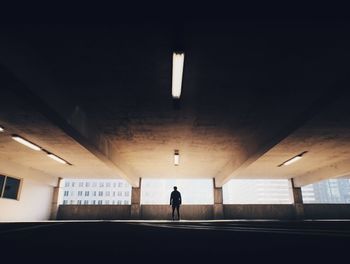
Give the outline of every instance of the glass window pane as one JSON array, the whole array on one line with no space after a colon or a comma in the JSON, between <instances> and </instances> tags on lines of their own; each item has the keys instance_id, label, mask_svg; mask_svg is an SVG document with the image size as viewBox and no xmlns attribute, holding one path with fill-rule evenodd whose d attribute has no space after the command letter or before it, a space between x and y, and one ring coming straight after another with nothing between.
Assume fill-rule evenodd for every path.
<instances>
[{"instance_id":1,"label":"glass window pane","mask_svg":"<svg viewBox=\"0 0 350 264\"><path fill-rule=\"evenodd\" d=\"M346 178L339 178L337 179L330 179L319 182L302 187L302 194L304 203L350 203L350 179Z\"/></svg>"},{"instance_id":2,"label":"glass window pane","mask_svg":"<svg viewBox=\"0 0 350 264\"><path fill-rule=\"evenodd\" d=\"M170 196L174 186L178 186L178 190L181 194L182 198L182 204L213 204L214 200L213 195L213 179L142 179L141 196L141 204L170 204Z\"/></svg>"},{"instance_id":3,"label":"glass window pane","mask_svg":"<svg viewBox=\"0 0 350 264\"><path fill-rule=\"evenodd\" d=\"M267 179L259 180L243 180L233 179L226 183L223 187L223 200L224 204L289 204L293 203L291 188L289 181L284 179L278 180L271 180Z\"/></svg>"},{"instance_id":4,"label":"glass window pane","mask_svg":"<svg viewBox=\"0 0 350 264\"><path fill-rule=\"evenodd\" d=\"M4 190L3 197L6 198L13 199L17 199L18 195L19 188L20 184L20 180L18 179L13 178L9 177L6 177L5 187Z\"/></svg>"},{"instance_id":5,"label":"glass window pane","mask_svg":"<svg viewBox=\"0 0 350 264\"><path fill-rule=\"evenodd\" d=\"M0 197L2 197L2 192L5 179L5 176L1 175L0 176Z\"/></svg>"}]
</instances>

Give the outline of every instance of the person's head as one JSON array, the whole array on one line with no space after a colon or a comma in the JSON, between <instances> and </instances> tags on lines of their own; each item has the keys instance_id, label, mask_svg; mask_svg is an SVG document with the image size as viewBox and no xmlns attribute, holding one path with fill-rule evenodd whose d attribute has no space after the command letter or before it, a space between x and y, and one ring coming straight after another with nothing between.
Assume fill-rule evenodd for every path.
<instances>
[{"instance_id":1,"label":"person's head","mask_svg":"<svg viewBox=\"0 0 350 264\"><path fill-rule=\"evenodd\" d=\"M176 192L177 188L175 185L173 188Z\"/></svg>"}]
</instances>

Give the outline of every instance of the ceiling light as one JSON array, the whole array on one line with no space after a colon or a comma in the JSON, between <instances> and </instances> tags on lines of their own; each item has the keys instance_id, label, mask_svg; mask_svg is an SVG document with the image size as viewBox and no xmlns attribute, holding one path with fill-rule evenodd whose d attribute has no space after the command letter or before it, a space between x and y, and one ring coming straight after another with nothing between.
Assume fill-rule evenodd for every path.
<instances>
[{"instance_id":1,"label":"ceiling light","mask_svg":"<svg viewBox=\"0 0 350 264\"><path fill-rule=\"evenodd\" d=\"M34 150L39 151L42 149L40 147L25 139L17 135L12 135L12 138L16 141Z\"/></svg>"},{"instance_id":2,"label":"ceiling light","mask_svg":"<svg viewBox=\"0 0 350 264\"><path fill-rule=\"evenodd\" d=\"M181 94L182 79L183 75L184 57L184 53L178 53L174 52L173 55L173 60L172 79L172 97L175 99L179 99Z\"/></svg>"},{"instance_id":3,"label":"ceiling light","mask_svg":"<svg viewBox=\"0 0 350 264\"><path fill-rule=\"evenodd\" d=\"M295 156L292 158L286 161L279 165L277 166L279 167L283 166L287 166L293 163L294 163L302 158L305 153L307 153L307 151L305 151L299 154L300 155Z\"/></svg>"},{"instance_id":4,"label":"ceiling light","mask_svg":"<svg viewBox=\"0 0 350 264\"><path fill-rule=\"evenodd\" d=\"M179 155L179 150L175 150L174 153L174 165L177 166L179 165L180 158Z\"/></svg>"},{"instance_id":5,"label":"ceiling light","mask_svg":"<svg viewBox=\"0 0 350 264\"><path fill-rule=\"evenodd\" d=\"M57 156L51 153L48 153L47 156L56 161L63 164L68 164L68 162Z\"/></svg>"},{"instance_id":6,"label":"ceiling light","mask_svg":"<svg viewBox=\"0 0 350 264\"><path fill-rule=\"evenodd\" d=\"M1 125L0 128L0 132L4 132L4 129Z\"/></svg>"}]
</instances>

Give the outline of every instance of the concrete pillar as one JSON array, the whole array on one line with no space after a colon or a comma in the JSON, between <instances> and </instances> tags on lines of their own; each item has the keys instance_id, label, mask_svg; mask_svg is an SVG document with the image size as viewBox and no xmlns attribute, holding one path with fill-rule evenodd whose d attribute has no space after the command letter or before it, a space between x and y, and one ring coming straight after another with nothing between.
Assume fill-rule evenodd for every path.
<instances>
[{"instance_id":1,"label":"concrete pillar","mask_svg":"<svg viewBox=\"0 0 350 264\"><path fill-rule=\"evenodd\" d=\"M213 180L214 204L213 207L214 219L224 219L223 200L223 194L222 187L216 187L215 181L215 177Z\"/></svg>"},{"instance_id":2,"label":"concrete pillar","mask_svg":"<svg viewBox=\"0 0 350 264\"><path fill-rule=\"evenodd\" d=\"M56 220L57 216L58 209L59 205L59 200L58 202L59 196L60 186L62 179L63 178L58 178L57 185L57 186L53 188L53 196L52 200L51 209L50 220Z\"/></svg>"},{"instance_id":3,"label":"concrete pillar","mask_svg":"<svg viewBox=\"0 0 350 264\"><path fill-rule=\"evenodd\" d=\"M132 187L131 200L131 219L136 219L134 220L141 219L141 206L140 202L141 194L141 178L140 178L138 187Z\"/></svg>"},{"instance_id":4,"label":"concrete pillar","mask_svg":"<svg viewBox=\"0 0 350 264\"><path fill-rule=\"evenodd\" d=\"M292 178L291 180L292 190L294 202L295 213L296 219L303 219L304 217L304 208L302 194L301 187L296 187L294 183L294 179Z\"/></svg>"}]
</instances>

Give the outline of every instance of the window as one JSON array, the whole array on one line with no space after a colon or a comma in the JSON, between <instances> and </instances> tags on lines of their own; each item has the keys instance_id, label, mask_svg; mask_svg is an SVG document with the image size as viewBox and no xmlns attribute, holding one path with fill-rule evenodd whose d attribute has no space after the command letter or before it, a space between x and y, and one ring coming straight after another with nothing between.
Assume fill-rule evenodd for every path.
<instances>
[{"instance_id":1,"label":"window","mask_svg":"<svg viewBox=\"0 0 350 264\"><path fill-rule=\"evenodd\" d=\"M101 205L102 205L102 200L98 200L98 204Z\"/></svg>"},{"instance_id":2,"label":"window","mask_svg":"<svg viewBox=\"0 0 350 264\"><path fill-rule=\"evenodd\" d=\"M83 200L78 200L77 203L79 205L81 205L82 201Z\"/></svg>"},{"instance_id":3,"label":"window","mask_svg":"<svg viewBox=\"0 0 350 264\"><path fill-rule=\"evenodd\" d=\"M74 196L74 191L71 191L70 194L72 196Z\"/></svg>"},{"instance_id":4,"label":"window","mask_svg":"<svg viewBox=\"0 0 350 264\"><path fill-rule=\"evenodd\" d=\"M99 191L99 196L103 196L103 191Z\"/></svg>"},{"instance_id":5,"label":"window","mask_svg":"<svg viewBox=\"0 0 350 264\"><path fill-rule=\"evenodd\" d=\"M114 181L113 186L113 188L116 188L116 183Z\"/></svg>"},{"instance_id":6,"label":"window","mask_svg":"<svg viewBox=\"0 0 350 264\"><path fill-rule=\"evenodd\" d=\"M82 191L78 191L78 196L82 196L83 191L82 193Z\"/></svg>"},{"instance_id":7,"label":"window","mask_svg":"<svg viewBox=\"0 0 350 264\"><path fill-rule=\"evenodd\" d=\"M113 197L115 197L116 193L117 192L113 191Z\"/></svg>"},{"instance_id":8,"label":"window","mask_svg":"<svg viewBox=\"0 0 350 264\"><path fill-rule=\"evenodd\" d=\"M107 182L106 185L106 187L111 187L111 183L109 182Z\"/></svg>"},{"instance_id":9,"label":"window","mask_svg":"<svg viewBox=\"0 0 350 264\"><path fill-rule=\"evenodd\" d=\"M95 205L96 204L96 200L92 200L91 204Z\"/></svg>"},{"instance_id":10,"label":"window","mask_svg":"<svg viewBox=\"0 0 350 264\"><path fill-rule=\"evenodd\" d=\"M127 200L124 200L124 205L128 205L129 204Z\"/></svg>"},{"instance_id":11,"label":"window","mask_svg":"<svg viewBox=\"0 0 350 264\"><path fill-rule=\"evenodd\" d=\"M102 182L100 182L99 185L99 187L104 187L104 183Z\"/></svg>"},{"instance_id":12,"label":"window","mask_svg":"<svg viewBox=\"0 0 350 264\"><path fill-rule=\"evenodd\" d=\"M84 182L79 182L79 187L83 187L84 186Z\"/></svg>"},{"instance_id":13,"label":"window","mask_svg":"<svg viewBox=\"0 0 350 264\"><path fill-rule=\"evenodd\" d=\"M120 191L119 190L117 195L119 196L122 196L122 192Z\"/></svg>"},{"instance_id":14,"label":"window","mask_svg":"<svg viewBox=\"0 0 350 264\"><path fill-rule=\"evenodd\" d=\"M70 200L70 204L74 204L75 203L74 200Z\"/></svg>"},{"instance_id":15,"label":"window","mask_svg":"<svg viewBox=\"0 0 350 264\"><path fill-rule=\"evenodd\" d=\"M127 191L124 193L126 197L129 196L129 191Z\"/></svg>"},{"instance_id":16,"label":"window","mask_svg":"<svg viewBox=\"0 0 350 264\"><path fill-rule=\"evenodd\" d=\"M84 200L84 205L88 205L89 203L89 201L88 200Z\"/></svg>"},{"instance_id":17,"label":"window","mask_svg":"<svg viewBox=\"0 0 350 264\"><path fill-rule=\"evenodd\" d=\"M89 196L89 191L85 191L85 196Z\"/></svg>"},{"instance_id":18,"label":"window","mask_svg":"<svg viewBox=\"0 0 350 264\"><path fill-rule=\"evenodd\" d=\"M302 191L303 203L342 203L347 204L345 203L350 203L350 179L346 177L340 177L342 178L330 179L322 181L302 187Z\"/></svg>"},{"instance_id":19,"label":"window","mask_svg":"<svg viewBox=\"0 0 350 264\"><path fill-rule=\"evenodd\" d=\"M118 205L121 205L122 203L121 199L120 201L119 199L117 202Z\"/></svg>"},{"instance_id":20,"label":"window","mask_svg":"<svg viewBox=\"0 0 350 264\"><path fill-rule=\"evenodd\" d=\"M17 200L19 195L19 192L21 181L20 179L13 178L8 176L0 175L0 196L1 198L5 198Z\"/></svg>"},{"instance_id":21,"label":"window","mask_svg":"<svg viewBox=\"0 0 350 264\"><path fill-rule=\"evenodd\" d=\"M121 182L119 182L118 185L118 187L123 187L123 183Z\"/></svg>"},{"instance_id":22,"label":"window","mask_svg":"<svg viewBox=\"0 0 350 264\"><path fill-rule=\"evenodd\" d=\"M70 186L70 182L65 182L65 187L69 187Z\"/></svg>"},{"instance_id":23,"label":"window","mask_svg":"<svg viewBox=\"0 0 350 264\"><path fill-rule=\"evenodd\" d=\"M105 204L108 205L109 204L109 200L105 200Z\"/></svg>"},{"instance_id":24,"label":"window","mask_svg":"<svg viewBox=\"0 0 350 264\"><path fill-rule=\"evenodd\" d=\"M108 191L106 191L105 195L108 196L110 196L110 192Z\"/></svg>"},{"instance_id":25,"label":"window","mask_svg":"<svg viewBox=\"0 0 350 264\"><path fill-rule=\"evenodd\" d=\"M96 196L97 192L95 191L93 191L93 196Z\"/></svg>"},{"instance_id":26,"label":"window","mask_svg":"<svg viewBox=\"0 0 350 264\"><path fill-rule=\"evenodd\" d=\"M292 192L289 180L285 179L272 180L268 179L262 179L256 180L252 179L244 180L237 179L233 179L226 183L223 187L223 200L224 204L289 204L293 203Z\"/></svg>"},{"instance_id":27,"label":"window","mask_svg":"<svg viewBox=\"0 0 350 264\"><path fill-rule=\"evenodd\" d=\"M93 182L92 185L92 187L97 187L97 182Z\"/></svg>"},{"instance_id":28,"label":"window","mask_svg":"<svg viewBox=\"0 0 350 264\"><path fill-rule=\"evenodd\" d=\"M178 190L181 194L182 198L182 204L214 204L213 185L213 179L142 179L141 196L141 204L169 204L170 200L170 196L174 186L178 186ZM130 198L130 192L129 195Z\"/></svg>"},{"instance_id":29,"label":"window","mask_svg":"<svg viewBox=\"0 0 350 264\"><path fill-rule=\"evenodd\" d=\"M72 182L71 185L73 187L75 187L75 182Z\"/></svg>"},{"instance_id":30,"label":"window","mask_svg":"<svg viewBox=\"0 0 350 264\"><path fill-rule=\"evenodd\" d=\"M63 204L66 205L68 204L68 200L63 200Z\"/></svg>"},{"instance_id":31,"label":"window","mask_svg":"<svg viewBox=\"0 0 350 264\"><path fill-rule=\"evenodd\" d=\"M64 196L68 196L69 195L69 191L64 191Z\"/></svg>"},{"instance_id":32,"label":"window","mask_svg":"<svg viewBox=\"0 0 350 264\"><path fill-rule=\"evenodd\" d=\"M85 182L85 187L90 187L90 183L89 182Z\"/></svg>"}]
</instances>

